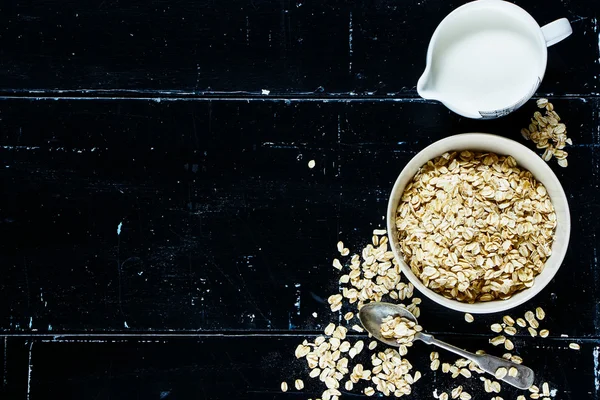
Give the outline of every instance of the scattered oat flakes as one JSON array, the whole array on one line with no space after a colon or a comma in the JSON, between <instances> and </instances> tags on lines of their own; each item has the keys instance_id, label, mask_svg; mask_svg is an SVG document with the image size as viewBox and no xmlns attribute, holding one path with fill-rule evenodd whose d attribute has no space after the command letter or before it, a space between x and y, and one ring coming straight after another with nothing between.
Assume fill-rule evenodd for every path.
<instances>
[{"instance_id":1,"label":"scattered oat flakes","mask_svg":"<svg viewBox=\"0 0 600 400\"><path fill-rule=\"evenodd\" d=\"M339 259L335 258L333 261L332 266L337 269L340 270L343 268L341 263L340 263Z\"/></svg>"},{"instance_id":2,"label":"scattered oat flakes","mask_svg":"<svg viewBox=\"0 0 600 400\"><path fill-rule=\"evenodd\" d=\"M505 349L510 351L514 349L514 345L512 341L508 339L506 339L504 343Z\"/></svg>"},{"instance_id":3,"label":"scattered oat flakes","mask_svg":"<svg viewBox=\"0 0 600 400\"><path fill-rule=\"evenodd\" d=\"M533 312L531 311L527 311L524 316L526 321L528 321L528 322L535 319L535 316Z\"/></svg>"},{"instance_id":4,"label":"scattered oat flakes","mask_svg":"<svg viewBox=\"0 0 600 400\"><path fill-rule=\"evenodd\" d=\"M537 307L535 312L537 320L543 320L545 317L545 312L541 307Z\"/></svg>"},{"instance_id":5,"label":"scattered oat flakes","mask_svg":"<svg viewBox=\"0 0 600 400\"><path fill-rule=\"evenodd\" d=\"M473 315L469 313L465 313L464 318L467 323L471 323L475 320L474 319Z\"/></svg>"},{"instance_id":6,"label":"scattered oat flakes","mask_svg":"<svg viewBox=\"0 0 600 400\"><path fill-rule=\"evenodd\" d=\"M364 332L364 329L360 326L355 324L355 325L352 326L352 329L357 332Z\"/></svg>"},{"instance_id":7,"label":"scattered oat flakes","mask_svg":"<svg viewBox=\"0 0 600 400\"><path fill-rule=\"evenodd\" d=\"M411 386L422 377L418 370L411 375L412 365L404 358L411 344L412 340L401 343L398 349L390 349L377 353L371 352L372 370L364 369L361 363L349 368L349 362L366 347L363 341L357 341L353 347L345 338L348 328L330 323L325 329L326 336L318 336L312 344L305 340L296 349L296 357L305 359L310 370L309 377L317 378L326 385L327 389L322 394L321 399L336 400L342 395L338 389L342 386L350 392L360 380L371 382L372 395L378 392L386 396L400 397L411 393ZM414 287L409 283L402 282L400 268L389 248L387 236L373 238L372 243L365 247L361 255L353 255L349 262L347 275L342 275L339 283L349 283L342 290L341 294L330 296L328 300L333 309L339 309L344 299L359 309L365 304L372 301L382 301L383 296L387 295L398 302L413 299L405 307L415 314L419 313L420 298L413 298ZM453 378L460 376L471 377L473 372L484 373L476 364L464 359L458 359L453 366L448 363L441 364L443 373L451 372ZM501 388L499 382L483 379L487 393L499 393ZM504 331L510 335L514 322L503 318L503 324L497 324L500 332ZM527 322L521 318L516 321L517 326L526 325L539 314L536 308L536 314L526 315ZM439 369L440 365L439 354L432 354L432 369ZM506 346L511 346L513 342L500 335L492 340L498 340ZM522 363L520 357L506 353L503 357L517 363ZM418 332L421 328L416 324L405 331L408 335ZM458 399L467 400L472 397L461 389ZM298 390L304 387L304 381L296 380L294 384ZM345 320L351 320L355 316L353 312L349 312L344 315ZM369 350L375 350L377 342L372 340L368 346ZM491 250L501 252L500 248L511 247L505 243L500 243L499 248ZM397 324L389 317L393 329L391 335L396 335L395 329ZM514 249L517 253L536 250L526 248ZM518 371L513 367L506 373L511 376ZM385 231L373 232L385 235ZM284 383L287 391L287 383L282 382L282 391ZM478 350L477 354L485 354Z\"/></svg>"},{"instance_id":8,"label":"scattered oat flakes","mask_svg":"<svg viewBox=\"0 0 600 400\"><path fill-rule=\"evenodd\" d=\"M539 108L545 109L545 116L538 111L536 111L528 127L521 129L522 136L527 140L532 140L538 149L545 149L542 157L545 161L549 161L553 156L557 158L559 164L562 168L568 165L567 159L568 153L563 150L567 144L572 145L572 140L567 137L567 132L566 125L560 122L561 118L554 110L554 106L545 99L538 99L537 104Z\"/></svg>"},{"instance_id":9,"label":"scattered oat flakes","mask_svg":"<svg viewBox=\"0 0 600 400\"><path fill-rule=\"evenodd\" d=\"M495 323L491 325L491 330L494 332L498 333L502 332L503 328L502 327L499 323Z\"/></svg>"},{"instance_id":10,"label":"scattered oat flakes","mask_svg":"<svg viewBox=\"0 0 600 400\"><path fill-rule=\"evenodd\" d=\"M570 349L576 350L580 350L580 345L576 343L570 343L569 346Z\"/></svg>"},{"instance_id":11,"label":"scattered oat flakes","mask_svg":"<svg viewBox=\"0 0 600 400\"><path fill-rule=\"evenodd\" d=\"M288 388L288 384L286 382L282 382L281 385L281 391L283 392L287 392Z\"/></svg>"},{"instance_id":12,"label":"scattered oat flakes","mask_svg":"<svg viewBox=\"0 0 600 400\"><path fill-rule=\"evenodd\" d=\"M504 328L504 333L505 333L509 335L514 336L517 332L516 328L513 326L506 326L508 327Z\"/></svg>"},{"instance_id":13,"label":"scattered oat flakes","mask_svg":"<svg viewBox=\"0 0 600 400\"><path fill-rule=\"evenodd\" d=\"M513 326L515 323L514 319L508 315L506 315L503 317L503 321L506 325L510 326Z\"/></svg>"},{"instance_id":14,"label":"scattered oat flakes","mask_svg":"<svg viewBox=\"0 0 600 400\"><path fill-rule=\"evenodd\" d=\"M329 323L331 324L328 324L324 331L325 335L330 336L332 335L335 329L335 324L333 323Z\"/></svg>"},{"instance_id":15,"label":"scattered oat flakes","mask_svg":"<svg viewBox=\"0 0 600 400\"><path fill-rule=\"evenodd\" d=\"M351 347L351 346L350 342L346 341L345 341L341 343L339 348L340 352L344 353L349 351Z\"/></svg>"},{"instance_id":16,"label":"scattered oat flakes","mask_svg":"<svg viewBox=\"0 0 600 400\"><path fill-rule=\"evenodd\" d=\"M451 397L454 399L458 398L462 392L463 388L462 385L457 387L453 389L452 389L451 393Z\"/></svg>"},{"instance_id":17,"label":"scattered oat flakes","mask_svg":"<svg viewBox=\"0 0 600 400\"><path fill-rule=\"evenodd\" d=\"M526 327L527 326L527 322L522 318L517 318L516 322L518 326L522 327Z\"/></svg>"},{"instance_id":18,"label":"scattered oat flakes","mask_svg":"<svg viewBox=\"0 0 600 400\"><path fill-rule=\"evenodd\" d=\"M304 357L310 352L311 348L302 344L298 345L295 351L295 354L296 358L300 358Z\"/></svg>"},{"instance_id":19,"label":"scattered oat flakes","mask_svg":"<svg viewBox=\"0 0 600 400\"><path fill-rule=\"evenodd\" d=\"M545 381L542 385L542 391L544 396L550 396L549 384L546 382Z\"/></svg>"},{"instance_id":20,"label":"scattered oat flakes","mask_svg":"<svg viewBox=\"0 0 600 400\"><path fill-rule=\"evenodd\" d=\"M539 322L535 319L531 319L533 320L528 321L530 326L535 329L538 329L539 327Z\"/></svg>"},{"instance_id":21,"label":"scattered oat flakes","mask_svg":"<svg viewBox=\"0 0 600 400\"><path fill-rule=\"evenodd\" d=\"M539 390L538 386L534 385L532 385L528 390L532 393L538 393L539 391Z\"/></svg>"},{"instance_id":22,"label":"scattered oat flakes","mask_svg":"<svg viewBox=\"0 0 600 400\"><path fill-rule=\"evenodd\" d=\"M300 379L296 379L295 382L295 388L298 390L302 390L304 387L304 382Z\"/></svg>"},{"instance_id":23,"label":"scattered oat flakes","mask_svg":"<svg viewBox=\"0 0 600 400\"><path fill-rule=\"evenodd\" d=\"M518 369L514 367L510 367L508 371L508 375L512 377L514 377L518 376Z\"/></svg>"},{"instance_id":24,"label":"scattered oat flakes","mask_svg":"<svg viewBox=\"0 0 600 400\"><path fill-rule=\"evenodd\" d=\"M492 381L491 383L492 391L496 392L494 393L499 393L501 391L501 387L500 383L496 381Z\"/></svg>"},{"instance_id":25,"label":"scattered oat flakes","mask_svg":"<svg viewBox=\"0 0 600 400\"><path fill-rule=\"evenodd\" d=\"M547 329L543 329L539 331L539 333L540 337L545 338L549 336L549 330Z\"/></svg>"},{"instance_id":26,"label":"scattered oat flakes","mask_svg":"<svg viewBox=\"0 0 600 400\"><path fill-rule=\"evenodd\" d=\"M514 356L511 356L510 360L516 364L522 364L523 361L521 357L516 355L512 355Z\"/></svg>"},{"instance_id":27,"label":"scattered oat flakes","mask_svg":"<svg viewBox=\"0 0 600 400\"><path fill-rule=\"evenodd\" d=\"M506 340L506 337L501 335L499 336L497 336L489 340L489 344L490 343L495 346L502 344L504 344Z\"/></svg>"},{"instance_id":28,"label":"scattered oat flakes","mask_svg":"<svg viewBox=\"0 0 600 400\"><path fill-rule=\"evenodd\" d=\"M340 310L342 306L342 302L343 298L341 294L335 294L337 295L333 295L328 298L328 302L330 305L331 311L335 312L336 311Z\"/></svg>"},{"instance_id":29,"label":"scattered oat flakes","mask_svg":"<svg viewBox=\"0 0 600 400\"><path fill-rule=\"evenodd\" d=\"M346 338L346 334L348 330L347 328L342 326L338 326L334 331L332 334L332 336L341 340L342 340Z\"/></svg>"},{"instance_id":30,"label":"scattered oat flakes","mask_svg":"<svg viewBox=\"0 0 600 400\"><path fill-rule=\"evenodd\" d=\"M529 333L532 337L536 337L537 335L537 331L533 328L531 327L529 327L527 328Z\"/></svg>"}]
</instances>

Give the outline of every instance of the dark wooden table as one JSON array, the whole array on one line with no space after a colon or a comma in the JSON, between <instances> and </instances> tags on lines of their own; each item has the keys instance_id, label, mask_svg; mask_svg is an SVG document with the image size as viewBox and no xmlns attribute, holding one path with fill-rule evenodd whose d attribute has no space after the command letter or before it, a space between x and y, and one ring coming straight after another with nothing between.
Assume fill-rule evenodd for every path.
<instances>
[{"instance_id":1,"label":"dark wooden table","mask_svg":"<svg viewBox=\"0 0 600 400\"><path fill-rule=\"evenodd\" d=\"M493 132L521 141L519 130L536 108L532 100L513 115L494 121L470 121L416 95L415 85L423 68L428 41L440 19L463 2L439 0L212 1L34 1L6 1L0 4L0 336L0 398L5 399L75 398L80 399L299 399L319 397L323 386L308 378L306 366L292 355L297 344L318 335L329 321L340 321L323 300L338 290L337 272L330 267L339 238L358 251L369 241L372 229L382 225L391 184L407 161L423 147L450 134L473 131ZM549 96L573 137L567 170L550 163L567 192L572 212L572 239L564 264L551 284L530 302L510 313L515 316L540 304L546 311L551 338L515 337L518 352L556 392L555 399L600 399L600 267L598 262L600 157L599 32L600 3L596 0L518 0L542 25L562 16L571 19L574 35L550 49L547 74L536 96ZM439 337L472 349L482 348L501 353L487 344L490 324L501 315L478 316L473 324L464 323L463 315L423 300L421 323ZM448 375L429 370L428 347L416 344L409 359L423 374L410 399L433 399L433 391L463 385L477 399L489 399L478 379L452 381ZM300 377L307 383L304 392L280 393L280 382ZM514 400L519 391L506 388L500 395ZM581 351L567 349L570 342L580 343Z\"/></svg>"}]
</instances>

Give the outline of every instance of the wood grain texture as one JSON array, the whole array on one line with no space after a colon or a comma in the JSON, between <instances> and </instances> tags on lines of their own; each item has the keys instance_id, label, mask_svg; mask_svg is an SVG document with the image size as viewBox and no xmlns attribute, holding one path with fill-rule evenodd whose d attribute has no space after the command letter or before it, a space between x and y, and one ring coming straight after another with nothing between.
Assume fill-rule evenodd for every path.
<instances>
[{"instance_id":1,"label":"wood grain texture","mask_svg":"<svg viewBox=\"0 0 600 400\"><path fill-rule=\"evenodd\" d=\"M262 0L221 2L212 0L171 2L162 0L96 1L35 1L0 4L0 25L4 28L0 37L3 67L0 72L0 92L9 93L82 90L86 93L109 90L142 92L154 90L222 95L237 94L256 95L267 89L273 94L316 94L322 96L341 94L372 95L414 95L416 82L424 67L427 44L435 28L445 15L465 2L457 1L409 0L400 2L389 0L366 1ZM600 73L598 63L598 7L595 1L524 0L517 3L530 12L541 26L563 16L572 20L574 35L566 41L550 48L548 70L540 92L559 94L590 94L598 91L596 76Z\"/></svg>"}]
</instances>

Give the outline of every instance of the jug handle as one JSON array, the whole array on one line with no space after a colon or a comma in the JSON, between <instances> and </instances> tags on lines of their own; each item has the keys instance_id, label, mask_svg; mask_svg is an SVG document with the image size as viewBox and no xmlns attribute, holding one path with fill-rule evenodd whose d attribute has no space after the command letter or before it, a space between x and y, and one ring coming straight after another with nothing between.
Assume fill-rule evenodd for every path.
<instances>
[{"instance_id":1,"label":"jug handle","mask_svg":"<svg viewBox=\"0 0 600 400\"><path fill-rule=\"evenodd\" d=\"M541 27L542 33L546 42L546 46L549 47L561 41L571 35L573 31L571 26L567 18L562 18L552 22Z\"/></svg>"}]
</instances>

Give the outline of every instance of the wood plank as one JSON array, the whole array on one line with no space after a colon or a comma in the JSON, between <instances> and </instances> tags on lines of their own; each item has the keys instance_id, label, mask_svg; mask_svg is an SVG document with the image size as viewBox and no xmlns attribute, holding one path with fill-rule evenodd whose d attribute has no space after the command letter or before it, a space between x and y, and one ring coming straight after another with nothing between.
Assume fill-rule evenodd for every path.
<instances>
[{"instance_id":1,"label":"wood plank","mask_svg":"<svg viewBox=\"0 0 600 400\"><path fill-rule=\"evenodd\" d=\"M55 101L7 100L2 102L0 157L0 182L5 189L0 201L0 262L4 269L0 281L0 329L10 332L34 332L127 331L320 330L332 317L322 299L338 290L336 272L330 266L338 239L343 239L354 250L362 248L374 227L382 226L389 189L404 164L425 145L453 133L484 129L521 140L513 130L535 109L533 105L493 124L462 120L438 105L410 102L223 102L189 101L155 103L131 100L82 102L74 100ZM599 269L597 263L598 203L594 196L598 186L598 100L574 99L554 102L575 138L567 170L552 164L572 203L573 229L570 250L556 280L531 303L548 308L552 330L583 337L598 335ZM425 302L427 327L434 332L469 331L461 316ZM308 169L307 162L316 159L316 168ZM573 324L573 309L582 315ZM482 329L494 318L482 319Z\"/></svg>"},{"instance_id":2,"label":"wood plank","mask_svg":"<svg viewBox=\"0 0 600 400\"><path fill-rule=\"evenodd\" d=\"M319 397L324 387L322 383L308 377L308 370L304 360L296 360L292 352L305 337L258 336L183 338L154 337L140 338L98 338L91 336L87 338L78 337L45 339L10 338L10 345L18 349L31 349L31 360L28 351L22 351L20 360L10 360L10 370L20 382L7 382L20 390L21 396L10 398L44 399L70 393L70 397L81 399L180 398L241 399L279 399ZM532 339L527 347L521 340L516 340L516 351L536 373L536 384L541 387L542 382L548 382L556 397L565 400L598 399L593 380L598 378L594 364L597 360L598 342L583 342L581 352L568 349L566 341L536 341ZM460 385L476 399L491 397L483 391L483 384L478 377L453 379L439 371L434 372L429 369L429 347L417 342L407 356L414 369L422 372L422 378L413 387L412 398L431 398L435 389L439 394ZM445 335L440 338L470 349L481 348L500 356L503 350L494 348L484 338L452 335ZM514 400L518 394L529 394L504 385L500 396ZM370 370L369 353L366 349L349 364L361 363ZM293 379L303 378L306 389L300 393L293 388ZM457 358L440 350L440 360L453 363ZM290 391L282 394L278 386L285 380L291 385ZM355 386L359 391L368 385L365 381ZM351 343L367 337L351 336Z\"/></svg>"},{"instance_id":3,"label":"wood plank","mask_svg":"<svg viewBox=\"0 0 600 400\"><path fill-rule=\"evenodd\" d=\"M8 399L26 399L31 380L30 370L29 372L31 349L31 343L26 341L21 338L10 338L3 335L0 339L0 354L1 358L0 371L0 397Z\"/></svg>"},{"instance_id":4,"label":"wood plank","mask_svg":"<svg viewBox=\"0 0 600 400\"><path fill-rule=\"evenodd\" d=\"M0 9L0 22L4 29L0 38L3 67L0 72L0 93L19 93L34 90L51 93L77 90L87 94L118 90L141 92L159 90L167 93L242 94L260 94L264 88L272 94L316 94L320 96L346 94L415 96L414 86L424 68L427 45L435 28L444 16L464 2L455 0L410 0L400 3L391 0L325 1L287 0L283 1L267 0L216 2L211 0L170 2L161 0L133 0L125 3L108 1L94 2L34 1L4 4ZM540 92L559 94L589 94L598 92L598 3L593 1L572 2L523 0L518 3L533 15L541 25L565 16L572 21L574 32L572 37L550 49L548 70Z\"/></svg>"}]
</instances>

